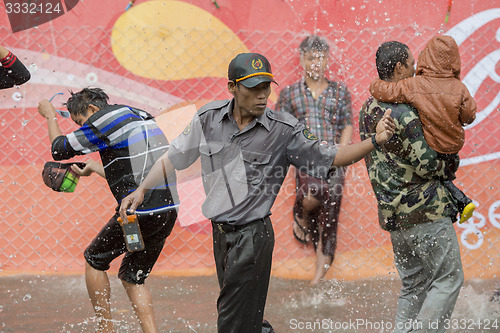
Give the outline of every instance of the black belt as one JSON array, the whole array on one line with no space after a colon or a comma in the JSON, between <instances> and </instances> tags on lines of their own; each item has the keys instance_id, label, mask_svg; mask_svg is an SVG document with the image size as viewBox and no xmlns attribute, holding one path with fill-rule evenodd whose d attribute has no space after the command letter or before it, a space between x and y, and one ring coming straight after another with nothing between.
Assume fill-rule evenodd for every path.
<instances>
[{"instance_id":1,"label":"black belt","mask_svg":"<svg viewBox=\"0 0 500 333\"><path fill-rule=\"evenodd\" d=\"M232 232L239 230L255 223L260 222L264 222L266 218L261 218L242 225L237 225L229 224L229 222L218 222L212 221L212 223L221 233L225 233Z\"/></svg>"}]
</instances>

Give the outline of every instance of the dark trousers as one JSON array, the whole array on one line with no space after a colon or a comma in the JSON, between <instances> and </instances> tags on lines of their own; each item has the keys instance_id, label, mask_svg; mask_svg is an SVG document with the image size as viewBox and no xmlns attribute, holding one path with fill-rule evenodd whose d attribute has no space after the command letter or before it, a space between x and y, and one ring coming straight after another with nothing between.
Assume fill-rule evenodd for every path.
<instances>
[{"instance_id":1,"label":"dark trousers","mask_svg":"<svg viewBox=\"0 0 500 333\"><path fill-rule=\"evenodd\" d=\"M448 173L450 176L448 180L443 180L442 183L456 200L459 212L460 214L468 204L473 201L467 197L452 181L456 178L455 173L458 169L460 161L458 154L446 154L438 153L437 157L445 162Z\"/></svg>"},{"instance_id":2,"label":"dark trousers","mask_svg":"<svg viewBox=\"0 0 500 333\"><path fill-rule=\"evenodd\" d=\"M221 229L213 222L213 243L215 262L220 289L220 293L217 301L218 317L218 333L262 333L263 316L269 284L274 243L274 231L269 217L249 223L244 226L225 231Z\"/></svg>"}]
</instances>

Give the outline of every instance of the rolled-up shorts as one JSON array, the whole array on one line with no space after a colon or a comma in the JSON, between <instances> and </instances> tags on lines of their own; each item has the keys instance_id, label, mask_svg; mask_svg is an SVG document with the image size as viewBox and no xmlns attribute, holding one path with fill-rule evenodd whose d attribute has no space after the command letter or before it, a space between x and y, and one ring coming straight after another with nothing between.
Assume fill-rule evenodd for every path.
<instances>
[{"instance_id":1,"label":"rolled-up shorts","mask_svg":"<svg viewBox=\"0 0 500 333\"><path fill-rule=\"evenodd\" d=\"M145 280L150 273L160 254L167 238L170 234L176 221L177 215L176 209L157 214L141 216L138 217L139 224L145 247L143 251L128 252L126 246L122 229L117 219L119 215L115 214L100 231L84 252L84 256L88 264L96 270L105 271L110 268L110 263L124 252L125 254L121 263L118 275L120 279L133 284L143 284Z\"/></svg>"},{"instance_id":2,"label":"rolled-up shorts","mask_svg":"<svg viewBox=\"0 0 500 333\"><path fill-rule=\"evenodd\" d=\"M334 171L330 172L328 181L324 181L313 177L297 170L296 173L296 199L293 209L294 215L303 219L303 201L310 191L313 197L322 203L315 211L311 212L309 216L308 227L310 231L313 245L316 250L321 236L323 247L323 254L327 256L334 256L337 244L337 238L338 220L343 192L345 173L345 168L336 168Z\"/></svg>"}]
</instances>

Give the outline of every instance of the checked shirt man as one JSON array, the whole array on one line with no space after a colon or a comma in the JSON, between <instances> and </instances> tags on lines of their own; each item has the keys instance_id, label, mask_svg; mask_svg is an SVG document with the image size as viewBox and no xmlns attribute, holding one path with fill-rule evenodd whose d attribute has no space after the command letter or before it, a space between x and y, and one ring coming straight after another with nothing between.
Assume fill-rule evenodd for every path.
<instances>
[{"instance_id":1,"label":"checked shirt man","mask_svg":"<svg viewBox=\"0 0 500 333\"><path fill-rule=\"evenodd\" d=\"M314 35L310 35L303 40L299 47L301 64L304 70L304 77L297 82L283 89L280 94L276 109L291 114L307 127L312 133L330 145L349 144L353 132L351 109L351 95L346 85L342 82L330 81L326 76L329 60L329 45L324 38ZM337 230L345 176L345 168L339 167L333 170L326 181L312 177L299 169L296 170L296 198L293 210L293 233L296 239L302 243L312 242L316 252L316 268L311 282L312 286L319 283L326 274L333 261L337 243Z\"/></svg>"}]
</instances>

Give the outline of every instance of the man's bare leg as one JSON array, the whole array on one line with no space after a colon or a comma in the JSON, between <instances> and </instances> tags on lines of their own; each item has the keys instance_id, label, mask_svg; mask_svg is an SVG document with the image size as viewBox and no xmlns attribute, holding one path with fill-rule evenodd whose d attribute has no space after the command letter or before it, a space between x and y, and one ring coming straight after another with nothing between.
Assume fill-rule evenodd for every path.
<instances>
[{"instance_id":1,"label":"man's bare leg","mask_svg":"<svg viewBox=\"0 0 500 333\"><path fill-rule=\"evenodd\" d=\"M307 196L304 197L302 204L302 219L297 216L293 217L298 221L293 225L295 233L298 235L303 235L305 230L309 230L310 213L318 207L321 203L320 201L313 197L309 189ZM307 243L311 241L311 236L309 231L305 236L304 239ZM300 225L298 227L297 223Z\"/></svg>"},{"instance_id":2,"label":"man's bare leg","mask_svg":"<svg viewBox=\"0 0 500 333\"><path fill-rule=\"evenodd\" d=\"M132 304L134 310L138 318L142 328L143 332L148 333L157 333L151 294L148 288L143 284L135 284L127 282L122 280L123 285Z\"/></svg>"},{"instance_id":3,"label":"man's bare leg","mask_svg":"<svg viewBox=\"0 0 500 333\"><path fill-rule=\"evenodd\" d=\"M316 249L316 268L314 277L311 281L310 285L315 285L319 283L323 278L325 276L333 261L333 257L328 255L324 255L322 250L323 250L322 238L321 235Z\"/></svg>"},{"instance_id":4,"label":"man's bare leg","mask_svg":"<svg viewBox=\"0 0 500 333\"><path fill-rule=\"evenodd\" d=\"M98 326L98 332L103 333L110 333L115 332L111 318L110 301L110 285L107 273L103 271L96 270L87 263L85 265L85 275L87 288L89 296L97 318Z\"/></svg>"}]
</instances>

